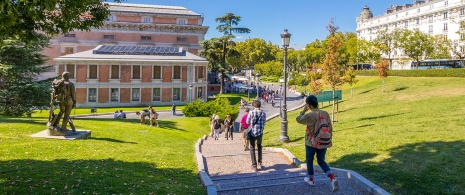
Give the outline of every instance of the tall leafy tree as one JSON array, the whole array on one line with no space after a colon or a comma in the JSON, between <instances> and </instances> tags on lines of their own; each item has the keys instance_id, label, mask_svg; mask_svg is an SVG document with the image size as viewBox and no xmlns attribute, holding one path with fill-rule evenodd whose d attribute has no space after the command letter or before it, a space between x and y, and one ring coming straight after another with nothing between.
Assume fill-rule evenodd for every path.
<instances>
[{"instance_id":1,"label":"tall leafy tree","mask_svg":"<svg viewBox=\"0 0 465 195\"><path fill-rule=\"evenodd\" d=\"M384 55L386 55L389 61L389 66L392 70L392 56L394 52L399 46L397 37L401 36L400 35L400 31L398 30L391 31L385 30L380 30L377 32L377 36L374 41L375 44L380 50Z\"/></svg>"},{"instance_id":2,"label":"tall leafy tree","mask_svg":"<svg viewBox=\"0 0 465 195\"><path fill-rule=\"evenodd\" d=\"M227 67L227 62L226 60L229 54L236 56L240 56L240 53L235 50L228 51L229 48L235 48L227 46L230 45L235 42L231 41L234 37L233 33L240 33L238 34L246 33L250 33L251 30L247 28L243 27L237 27L242 17L238 16L237 16L232 13L226 13L226 15L216 18L215 21L221 23L216 28L219 32L224 33L225 36L222 37L223 43L223 48L222 65L223 67ZM224 84L225 70L221 71L221 78L220 93L222 93Z\"/></svg>"},{"instance_id":3,"label":"tall leafy tree","mask_svg":"<svg viewBox=\"0 0 465 195\"><path fill-rule=\"evenodd\" d=\"M412 31L407 29L403 29L399 40L399 47L404 51L402 52L413 60L417 62L416 68L418 68L419 63L422 58L426 58L432 53L434 49L432 40L430 35L424 33L417 29L417 30Z\"/></svg>"},{"instance_id":4,"label":"tall leafy tree","mask_svg":"<svg viewBox=\"0 0 465 195\"><path fill-rule=\"evenodd\" d=\"M24 42L17 39L4 39L0 45L0 115L11 116L20 116L26 113L31 113L33 109L44 109L49 106L50 100L50 80L37 81L37 76L42 73L47 71L49 67L45 66L41 66L47 59L41 52L48 44L48 38L42 36L38 36L36 41Z\"/></svg>"},{"instance_id":5,"label":"tall leafy tree","mask_svg":"<svg viewBox=\"0 0 465 195\"><path fill-rule=\"evenodd\" d=\"M270 42L265 42L265 40L258 38L251 38L253 39L248 39L242 42L236 42L236 49L241 55L241 67L248 67L256 65L254 64L264 63L270 61L274 61L276 58L276 54L280 49L275 45Z\"/></svg>"},{"instance_id":6,"label":"tall leafy tree","mask_svg":"<svg viewBox=\"0 0 465 195\"><path fill-rule=\"evenodd\" d=\"M430 55L429 57L433 59L447 59L451 58L452 48L452 42L444 36L442 35L437 35L433 37L431 37L433 44L433 51Z\"/></svg>"},{"instance_id":7,"label":"tall leafy tree","mask_svg":"<svg viewBox=\"0 0 465 195\"><path fill-rule=\"evenodd\" d=\"M337 87L343 84L343 80L344 68L345 64L340 64L339 61L340 54L339 52L342 45L343 44L341 40L337 35L338 26L335 26L333 19L330 19L330 24L326 27L329 32L328 38L328 45L322 69L323 75L323 79L326 84L330 85L333 93L332 117L334 121L335 103L335 92Z\"/></svg>"},{"instance_id":8,"label":"tall leafy tree","mask_svg":"<svg viewBox=\"0 0 465 195\"><path fill-rule=\"evenodd\" d=\"M53 36L62 33L67 33L74 30L83 30L88 31L93 27L100 27L110 14L108 4L104 3L100 0L65 0L9 0L0 2L0 37L16 37L25 42L34 41L40 41L41 37L39 31L49 36ZM119 2L122 0L113 0Z\"/></svg>"},{"instance_id":9,"label":"tall leafy tree","mask_svg":"<svg viewBox=\"0 0 465 195\"><path fill-rule=\"evenodd\" d=\"M353 96L353 85L357 83L358 81L358 79L356 79L356 74L353 67L352 66L348 66L345 72L344 81L345 82L349 84L350 86L351 92L351 96Z\"/></svg>"}]
</instances>

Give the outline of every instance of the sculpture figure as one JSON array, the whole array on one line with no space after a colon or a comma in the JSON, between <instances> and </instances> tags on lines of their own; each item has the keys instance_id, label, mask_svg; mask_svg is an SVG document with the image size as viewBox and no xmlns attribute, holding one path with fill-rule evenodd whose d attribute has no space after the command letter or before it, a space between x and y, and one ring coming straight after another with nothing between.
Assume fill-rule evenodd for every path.
<instances>
[{"instance_id":1,"label":"sculpture figure","mask_svg":"<svg viewBox=\"0 0 465 195\"><path fill-rule=\"evenodd\" d=\"M59 80L55 79L52 84L53 89L51 95L49 122L48 121L47 126L50 135L61 135L59 136L68 135L73 135L75 132L75 128L73 122L70 117L71 110L76 107L76 96L75 87L73 83L69 81L70 73L68 72L62 72L62 79ZM59 108L59 113L56 115L54 112L54 104L58 102ZM60 127L58 126L62 117L64 118ZM70 124L71 130L66 128L68 123Z\"/></svg>"}]
</instances>

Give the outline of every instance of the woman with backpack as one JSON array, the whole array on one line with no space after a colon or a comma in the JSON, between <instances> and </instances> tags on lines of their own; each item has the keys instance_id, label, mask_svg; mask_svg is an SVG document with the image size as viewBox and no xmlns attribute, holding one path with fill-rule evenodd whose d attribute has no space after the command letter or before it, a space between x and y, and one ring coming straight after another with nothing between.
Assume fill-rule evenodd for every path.
<instances>
[{"instance_id":1,"label":"woman with backpack","mask_svg":"<svg viewBox=\"0 0 465 195\"><path fill-rule=\"evenodd\" d=\"M333 192L338 191L339 187L338 182L334 176L334 175L327 163L325 161L325 156L327 149L332 146L332 130L331 120L329 115L326 111L318 109L318 101L316 97L310 94L306 99L306 104L300 114L296 119L298 123L306 125L305 144L306 152L306 156L307 172L308 176L304 178L304 181L310 185L315 185L313 174L314 176L313 162L315 154L316 154L317 161L318 165L322 168L326 175L330 178ZM306 113L309 109L312 112Z\"/></svg>"},{"instance_id":2,"label":"woman with backpack","mask_svg":"<svg viewBox=\"0 0 465 195\"><path fill-rule=\"evenodd\" d=\"M218 140L221 127L221 124L219 120L221 118L217 115L216 115L213 122L214 136L213 136L215 140Z\"/></svg>"}]
</instances>

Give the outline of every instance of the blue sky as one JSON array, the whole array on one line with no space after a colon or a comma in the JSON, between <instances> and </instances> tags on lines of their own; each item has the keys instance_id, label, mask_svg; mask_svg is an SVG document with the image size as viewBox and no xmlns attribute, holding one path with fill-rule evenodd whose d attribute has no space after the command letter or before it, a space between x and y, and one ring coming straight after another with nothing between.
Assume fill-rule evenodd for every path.
<instances>
[{"instance_id":1,"label":"blue sky","mask_svg":"<svg viewBox=\"0 0 465 195\"><path fill-rule=\"evenodd\" d=\"M206 35L206 39L223 36L216 29L219 23L215 23L215 18L222 16L229 12L242 17L238 27L246 27L252 30L250 34L236 34L237 39L234 41L243 41L248 38L260 38L273 43L281 45L281 40L280 35L284 29L288 29L291 34L291 46L297 49L301 49L307 44L317 39L325 39L328 33L325 27L329 24L330 18L334 18L336 24L341 32L355 32L356 26L356 20L365 5L368 5L374 16L381 15L391 4L400 5L413 3L413 0L288 0L286 1L278 0L193 0L126 0L125 3L149 4L160 5L181 6L200 14L204 15L204 25L210 27Z\"/></svg>"}]
</instances>

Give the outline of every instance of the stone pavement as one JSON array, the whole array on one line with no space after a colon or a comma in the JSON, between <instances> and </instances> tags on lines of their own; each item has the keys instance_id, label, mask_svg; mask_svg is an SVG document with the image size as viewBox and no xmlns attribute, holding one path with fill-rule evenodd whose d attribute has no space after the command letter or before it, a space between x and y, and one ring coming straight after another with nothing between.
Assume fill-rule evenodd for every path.
<instances>
[{"instance_id":1,"label":"stone pavement","mask_svg":"<svg viewBox=\"0 0 465 195\"><path fill-rule=\"evenodd\" d=\"M276 148L264 148L263 153L263 169L256 172L251 169L250 151L244 151L243 143L241 139L241 135L237 131L239 121L245 112L242 108L235 125L234 140L226 140L222 132L218 141L206 135L196 143L196 155L199 174L207 190L207 194L220 194L224 195L235 194L324 194L331 193L331 184L329 178L324 174L318 165L314 166L316 172L315 177L316 186L310 186L302 180L306 175L306 166L286 149ZM334 194L389 194L354 171L332 168L339 181L340 190ZM288 96L287 105L288 110L298 109L304 105L304 99L297 94L287 91ZM262 103L262 108L267 114L267 120L277 116L279 117L279 99L274 108L269 104ZM289 118L288 121L295 120Z\"/></svg>"}]
</instances>

